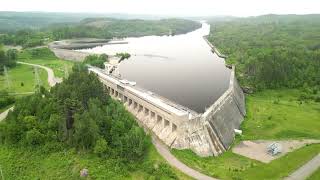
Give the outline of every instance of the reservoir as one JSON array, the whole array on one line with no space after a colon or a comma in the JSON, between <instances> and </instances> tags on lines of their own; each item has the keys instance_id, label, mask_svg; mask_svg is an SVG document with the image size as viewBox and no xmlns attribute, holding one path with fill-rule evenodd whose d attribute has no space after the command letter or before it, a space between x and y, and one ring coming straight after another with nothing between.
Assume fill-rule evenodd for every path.
<instances>
[{"instance_id":1,"label":"reservoir","mask_svg":"<svg viewBox=\"0 0 320 180\"><path fill-rule=\"evenodd\" d=\"M128 60L122 61L119 67L121 78L136 82L138 86L160 95L175 102L191 109L201 114L211 105L228 89L231 70L225 67L224 59L220 58L212 52L210 47L202 37L210 33L210 25L206 23L202 23L202 27L196 30L186 34L171 36L148 36L136 38L127 38L123 40L129 43L125 44L118 44L106 45L88 49L84 49L80 51L99 54L104 53L111 55L122 52L127 52L132 55Z\"/></svg>"}]
</instances>

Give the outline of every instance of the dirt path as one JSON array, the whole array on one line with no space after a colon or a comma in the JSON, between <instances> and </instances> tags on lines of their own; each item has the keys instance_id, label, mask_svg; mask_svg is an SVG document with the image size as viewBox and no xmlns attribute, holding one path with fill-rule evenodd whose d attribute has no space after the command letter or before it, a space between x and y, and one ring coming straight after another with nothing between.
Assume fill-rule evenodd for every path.
<instances>
[{"instance_id":1,"label":"dirt path","mask_svg":"<svg viewBox=\"0 0 320 180\"><path fill-rule=\"evenodd\" d=\"M295 171L286 178L284 179L287 180L302 180L307 178L308 177L320 167L320 154L319 154L316 156L304 165L297 170Z\"/></svg>"},{"instance_id":2,"label":"dirt path","mask_svg":"<svg viewBox=\"0 0 320 180\"><path fill-rule=\"evenodd\" d=\"M152 141L157 150L162 157L172 166L176 168L189 176L198 180L217 180L217 179L210 177L199 172L187 166L180 161L174 156L171 153L165 145L159 140L155 137L152 137Z\"/></svg>"},{"instance_id":3,"label":"dirt path","mask_svg":"<svg viewBox=\"0 0 320 180\"><path fill-rule=\"evenodd\" d=\"M46 70L48 74L48 82L51 87L58 83L62 82L62 79L60 78L58 78L54 76L54 73L52 69L45 66L40 65L36 64L29 63L17 61L19 62L16 63L21 64L32 66L41 68Z\"/></svg>"},{"instance_id":4,"label":"dirt path","mask_svg":"<svg viewBox=\"0 0 320 180\"><path fill-rule=\"evenodd\" d=\"M6 118L10 110L13 110L14 107L13 106L9 108L5 111L0 114L0 122Z\"/></svg>"}]
</instances>

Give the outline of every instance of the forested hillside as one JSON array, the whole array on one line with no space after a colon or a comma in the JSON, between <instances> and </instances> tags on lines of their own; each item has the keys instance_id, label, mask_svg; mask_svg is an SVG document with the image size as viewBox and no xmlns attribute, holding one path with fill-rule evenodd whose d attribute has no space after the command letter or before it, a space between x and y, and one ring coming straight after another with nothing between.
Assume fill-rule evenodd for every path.
<instances>
[{"instance_id":1,"label":"forested hillside","mask_svg":"<svg viewBox=\"0 0 320 180\"><path fill-rule=\"evenodd\" d=\"M67 23L65 22L72 23L78 22L82 19L89 16L93 16L89 14L82 14L60 13L56 13L34 12L6 12L2 11L1 13L0 11L0 32L9 32L16 31L24 29L39 29L47 26L54 23Z\"/></svg>"},{"instance_id":2,"label":"forested hillside","mask_svg":"<svg viewBox=\"0 0 320 180\"><path fill-rule=\"evenodd\" d=\"M44 89L32 96L26 97L16 102L14 111L8 118L5 124L1 124L0 142L7 144L16 144L32 146L39 146L46 145L50 147L69 146L84 150L93 150L99 154L109 154L109 156L118 157L128 161L136 160L142 157L148 146L148 139L145 135L142 129L137 126L132 115L131 115L119 104L106 95L100 82L93 74L88 75L85 69L82 70L81 66L77 66L74 73L66 80L61 84L57 85L48 92Z\"/></svg>"},{"instance_id":3,"label":"forested hillside","mask_svg":"<svg viewBox=\"0 0 320 180\"><path fill-rule=\"evenodd\" d=\"M46 29L52 36L53 39L80 38L78 37L106 38L136 36L158 35L179 34L186 33L194 30L201 27L200 23L194 21L179 19L148 20L125 20L106 18L88 18L90 19L85 19L80 22L81 23L68 25L69 24L63 24L52 26Z\"/></svg>"},{"instance_id":4,"label":"forested hillside","mask_svg":"<svg viewBox=\"0 0 320 180\"><path fill-rule=\"evenodd\" d=\"M180 19L147 20L129 19L117 19L100 17L103 15L87 14L63 14L59 13L55 17L55 13L24 13L4 12L0 12L0 44L11 45L19 45L25 48L39 46L43 45L51 41L56 40L76 38L99 38L110 39L116 37L140 36L178 34L189 32L201 27L200 23L195 21Z\"/></svg>"},{"instance_id":5,"label":"forested hillside","mask_svg":"<svg viewBox=\"0 0 320 180\"><path fill-rule=\"evenodd\" d=\"M290 15L281 16L275 15L267 15L263 16L246 18L240 18L229 21L215 22L211 22L212 26L209 40L219 48L224 53L228 56L227 63L237 64L237 73L243 85L253 87L257 89L274 88L286 87L290 88L301 87L310 87L319 89L320 79L320 15L306 15L302 16Z\"/></svg>"}]
</instances>

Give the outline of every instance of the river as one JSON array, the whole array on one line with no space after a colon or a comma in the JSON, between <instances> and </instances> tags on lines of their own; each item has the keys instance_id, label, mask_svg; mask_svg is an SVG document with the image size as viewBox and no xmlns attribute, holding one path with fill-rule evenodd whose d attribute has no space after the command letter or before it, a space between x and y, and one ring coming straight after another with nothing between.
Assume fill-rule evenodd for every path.
<instances>
[{"instance_id":1,"label":"river","mask_svg":"<svg viewBox=\"0 0 320 180\"><path fill-rule=\"evenodd\" d=\"M210 30L210 25L206 23L202 23L202 27L189 33L175 36L148 36L136 38L129 38L123 39L129 44L120 44L108 45L82 50L81 51L93 53L105 53L111 55L121 52L127 52L131 54L131 58L122 62L119 67L121 77L128 80L137 82L138 86L146 89L189 108L199 113L204 112L206 108L215 102L228 88L230 75L231 70L225 67L224 59L220 58L214 53L212 53L210 48L203 38L204 35L208 35Z\"/></svg>"}]
</instances>

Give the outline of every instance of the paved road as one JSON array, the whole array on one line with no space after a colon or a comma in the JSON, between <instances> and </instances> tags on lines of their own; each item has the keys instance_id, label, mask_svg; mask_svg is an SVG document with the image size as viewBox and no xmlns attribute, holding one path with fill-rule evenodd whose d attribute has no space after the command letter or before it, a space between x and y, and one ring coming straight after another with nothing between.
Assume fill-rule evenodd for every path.
<instances>
[{"instance_id":1,"label":"paved road","mask_svg":"<svg viewBox=\"0 0 320 180\"><path fill-rule=\"evenodd\" d=\"M18 61L17 63L21 64L28 65L41 68L46 70L48 74L48 82L51 87L58 83L62 82L62 79L60 78L55 77L54 74L53 70L52 69L45 66L40 65L36 64L29 63L23 62Z\"/></svg>"},{"instance_id":2,"label":"paved road","mask_svg":"<svg viewBox=\"0 0 320 180\"><path fill-rule=\"evenodd\" d=\"M14 107L12 105L12 107L8 109L2 113L0 115L0 121L4 120L7 116L7 115L11 109L12 111Z\"/></svg>"},{"instance_id":3,"label":"paved road","mask_svg":"<svg viewBox=\"0 0 320 180\"><path fill-rule=\"evenodd\" d=\"M193 169L192 169L181 162L176 158L171 153L165 145L159 140L155 137L153 135L152 140L152 141L157 150L162 157L164 157L169 164L174 167L191 177L200 180L217 180L217 179L207 176Z\"/></svg>"},{"instance_id":4,"label":"paved road","mask_svg":"<svg viewBox=\"0 0 320 180\"><path fill-rule=\"evenodd\" d=\"M284 179L287 180L303 180L310 176L314 172L320 167L320 153L311 160L294 172Z\"/></svg>"}]
</instances>

